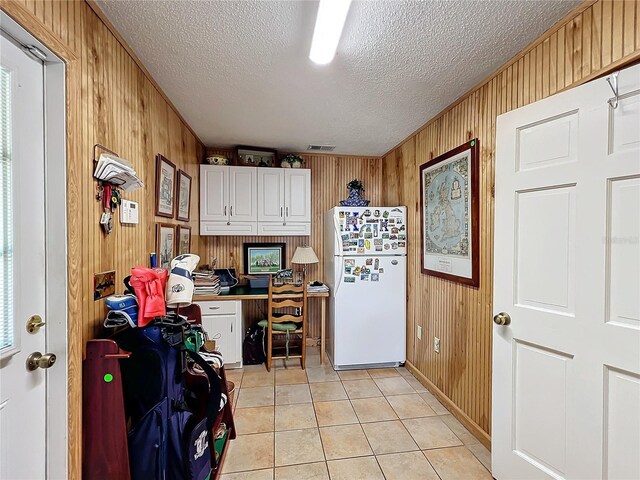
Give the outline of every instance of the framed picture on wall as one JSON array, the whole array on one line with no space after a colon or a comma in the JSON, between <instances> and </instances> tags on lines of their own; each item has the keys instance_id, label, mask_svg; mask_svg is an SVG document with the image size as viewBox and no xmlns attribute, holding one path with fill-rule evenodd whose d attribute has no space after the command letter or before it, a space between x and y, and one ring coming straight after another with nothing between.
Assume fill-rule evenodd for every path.
<instances>
[{"instance_id":1,"label":"framed picture on wall","mask_svg":"<svg viewBox=\"0 0 640 480\"><path fill-rule=\"evenodd\" d=\"M177 228L176 240L177 242L176 249L177 255L191 253L191 227L178 225Z\"/></svg>"},{"instance_id":2,"label":"framed picture on wall","mask_svg":"<svg viewBox=\"0 0 640 480\"><path fill-rule=\"evenodd\" d=\"M286 265L286 243L243 243L244 257L244 273L248 275L263 274L275 274L280 270L284 269Z\"/></svg>"},{"instance_id":3,"label":"framed picture on wall","mask_svg":"<svg viewBox=\"0 0 640 480\"><path fill-rule=\"evenodd\" d=\"M156 215L170 218L174 217L175 201L176 165L160 154L156 155Z\"/></svg>"},{"instance_id":4,"label":"framed picture on wall","mask_svg":"<svg viewBox=\"0 0 640 480\"><path fill-rule=\"evenodd\" d=\"M458 147L420 166L421 205L422 273L469 285L479 288L479 139L473 139Z\"/></svg>"},{"instance_id":5,"label":"framed picture on wall","mask_svg":"<svg viewBox=\"0 0 640 480\"><path fill-rule=\"evenodd\" d=\"M156 250L158 261L158 267L169 269L171 261L176 255L176 248L175 229L172 224L158 223L156 226Z\"/></svg>"},{"instance_id":6,"label":"framed picture on wall","mask_svg":"<svg viewBox=\"0 0 640 480\"><path fill-rule=\"evenodd\" d=\"M190 220L190 196L192 181L192 177L182 170L178 170L177 193L177 210L176 219L187 222Z\"/></svg>"}]
</instances>

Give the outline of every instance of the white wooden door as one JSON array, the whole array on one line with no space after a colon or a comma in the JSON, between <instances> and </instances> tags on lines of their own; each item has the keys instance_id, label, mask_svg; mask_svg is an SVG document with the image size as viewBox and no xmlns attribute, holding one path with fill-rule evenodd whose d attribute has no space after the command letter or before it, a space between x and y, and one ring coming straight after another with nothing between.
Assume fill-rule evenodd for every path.
<instances>
[{"instance_id":1,"label":"white wooden door","mask_svg":"<svg viewBox=\"0 0 640 480\"><path fill-rule=\"evenodd\" d=\"M509 325L493 325L492 468L496 479L640 479L640 154L640 65L621 71L619 78L620 99L616 109L607 103L613 94L604 77L501 116L497 120L494 292L494 313L506 312L510 317ZM496 321L505 321L506 316L496 316Z\"/></svg>"},{"instance_id":2,"label":"white wooden door","mask_svg":"<svg viewBox=\"0 0 640 480\"><path fill-rule=\"evenodd\" d=\"M229 167L229 197L230 201L229 210L229 222L257 222L257 199L256 195L257 189L257 167Z\"/></svg>"},{"instance_id":3,"label":"white wooden door","mask_svg":"<svg viewBox=\"0 0 640 480\"><path fill-rule=\"evenodd\" d=\"M258 222L271 222L284 223L284 215L285 169L279 168L258 168L258 198L257 202L258 212Z\"/></svg>"},{"instance_id":4,"label":"white wooden door","mask_svg":"<svg viewBox=\"0 0 640 480\"><path fill-rule=\"evenodd\" d=\"M43 64L27 55L2 35L0 41L1 68L0 73L1 121L0 212L2 223L0 230L0 316L0 479L26 479L45 478L46 372L41 367L29 372L26 367L27 357L34 352L45 353L45 326L32 333L26 333L26 323L31 316L40 315L45 322L45 259L44 107Z\"/></svg>"},{"instance_id":5,"label":"white wooden door","mask_svg":"<svg viewBox=\"0 0 640 480\"><path fill-rule=\"evenodd\" d=\"M285 218L287 222L311 222L311 169L285 169Z\"/></svg>"},{"instance_id":6,"label":"white wooden door","mask_svg":"<svg viewBox=\"0 0 640 480\"><path fill-rule=\"evenodd\" d=\"M220 166L200 165L200 221L204 221L208 222L215 221L227 221L229 217L229 167L225 166Z\"/></svg>"}]
</instances>

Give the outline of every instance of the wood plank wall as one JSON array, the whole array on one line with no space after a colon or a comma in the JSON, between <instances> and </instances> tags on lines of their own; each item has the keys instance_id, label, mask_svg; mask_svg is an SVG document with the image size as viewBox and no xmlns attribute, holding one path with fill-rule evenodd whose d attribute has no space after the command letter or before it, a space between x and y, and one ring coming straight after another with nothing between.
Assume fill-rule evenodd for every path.
<instances>
[{"instance_id":1,"label":"wood plank wall","mask_svg":"<svg viewBox=\"0 0 640 480\"><path fill-rule=\"evenodd\" d=\"M298 237L294 236L278 237L247 236L235 237L200 237L200 250L195 252L208 262L213 257L217 257L217 264L222 267L236 267L240 273L243 269L243 242L285 242L287 246L287 255L289 263L297 246L311 245L319 258L319 264L307 267L307 277L324 281L323 236L323 214L348 196L347 183L354 178L362 180L366 189L364 197L370 200L372 205L379 203L382 199L383 193L382 159L378 157L367 157L307 154L301 154L305 161L304 168L311 168L312 216L312 233L310 237ZM308 336L320 338L320 303L312 299L309 303L310 319ZM266 302L245 302L244 309L245 319L249 321L263 319L266 311ZM220 153L230 157L234 154L230 150L212 147L207 149L207 154Z\"/></svg>"},{"instance_id":2,"label":"wood plank wall","mask_svg":"<svg viewBox=\"0 0 640 480\"><path fill-rule=\"evenodd\" d=\"M135 264L148 265L148 253L155 250L155 221L166 221L154 215L155 155L160 152L194 178L191 214L193 231L197 233L198 165L204 148L152 82L138 66L128 52L85 1L46 1L20 0L15 2L2 0L1 8L67 61L68 135L68 168L69 335L69 478L81 478L81 393L82 351L86 341L97 336L105 313L103 301L93 302L93 273L115 269L120 290L121 280ZM92 179L92 145L101 143L131 161L147 187L125 197L140 205L140 224L136 226L121 226L116 220L114 231L107 237L101 231L98 222L102 208L95 198L96 183ZM194 247L198 248L198 238L194 236Z\"/></svg>"},{"instance_id":3,"label":"wood plank wall","mask_svg":"<svg viewBox=\"0 0 640 480\"><path fill-rule=\"evenodd\" d=\"M491 383L493 246L495 121L498 115L570 88L640 58L640 1L598 1L585 3L479 86L468 93L386 155L383 164L383 177L392 182L384 190L383 202L405 204L409 212L408 297L408 359L430 384L442 392L455 413L489 440L491 424ZM419 165L475 137L479 138L481 150L480 207L480 236L481 286L476 289L421 274ZM433 353L433 336L440 337L441 353ZM415 333L418 325L423 327L423 339L418 341Z\"/></svg>"}]
</instances>

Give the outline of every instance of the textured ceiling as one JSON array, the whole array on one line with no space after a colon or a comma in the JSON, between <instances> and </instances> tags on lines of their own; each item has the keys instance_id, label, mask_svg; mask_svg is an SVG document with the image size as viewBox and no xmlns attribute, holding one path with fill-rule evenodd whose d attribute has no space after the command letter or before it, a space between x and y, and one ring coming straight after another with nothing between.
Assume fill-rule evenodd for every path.
<instances>
[{"instance_id":1,"label":"textured ceiling","mask_svg":"<svg viewBox=\"0 0 640 480\"><path fill-rule=\"evenodd\" d=\"M543 33L581 0L494 0L357 1L352 4L335 59L329 66L315 66L308 57L318 3L311 1L212 1L98 0L100 6L205 145L228 145L245 144L276 148L282 151L302 151L310 144L334 144L338 154L382 155Z\"/></svg>"}]
</instances>

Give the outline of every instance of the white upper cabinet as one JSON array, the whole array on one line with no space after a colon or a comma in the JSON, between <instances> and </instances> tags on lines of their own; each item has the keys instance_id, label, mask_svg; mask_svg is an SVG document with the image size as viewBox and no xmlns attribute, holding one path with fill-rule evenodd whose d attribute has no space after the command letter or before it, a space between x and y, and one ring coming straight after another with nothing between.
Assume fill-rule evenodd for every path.
<instances>
[{"instance_id":1,"label":"white upper cabinet","mask_svg":"<svg viewBox=\"0 0 640 480\"><path fill-rule=\"evenodd\" d=\"M256 168L201 165L200 170L200 235L255 235L257 231L257 175Z\"/></svg>"},{"instance_id":2,"label":"white upper cabinet","mask_svg":"<svg viewBox=\"0 0 640 480\"><path fill-rule=\"evenodd\" d=\"M310 169L258 168L258 235L278 235L303 236L310 235L311 223L311 173Z\"/></svg>"},{"instance_id":3,"label":"white upper cabinet","mask_svg":"<svg viewBox=\"0 0 640 480\"><path fill-rule=\"evenodd\" d=\"M201 176L200 191L200 235L274 235L307 236L311 231L311 170L305 169L239 167L202 165L200 169Z\"/></svg>"},{"instance_id":4,"label":"white upper cabinet","mask_svg":"<svg viewBox=\"0 0 640 480\"><path fill-rule=\"evenodd\" d=\"M227 221L228 217L229 179L229 171L228 167L218 167L201 165L200 170L200 221Z\"/></svg>"},{"instance_id":5,"label":"white upper cabinet","mask_svg":"<svg viewBox=\"0 0 640 480\"><path fill-rule=\"evenodd\" d=\"M266 221L283 223L285 214L284 210L285 180L285 169L279 168L258 168L258 221L262 222Z\"/></svg>"},{"instance_id":6,"label":"white upper cabinet","mask_svg":"<svg viewBox=\"0 0 640 480\"><path fill-rule=\"evenodd\" d=\"M284 196L285 216L286 222L311 222L311 171L308 169L284 169L285 174L284 177Z\"/></svg>"},{"instance_id":7,"label":"white upper cabinet","mask_svg":"<svg viewBox=\"0 0 640 480\"><path fill-rule=\"evenodd\" d=\"M228 167L230 172L229 187L229 194L230 220L235 221L254 222L258 220L257 211L257 200L256 193L257 181L256 168L238 167Z\"/></svg>"}]
</instances>

